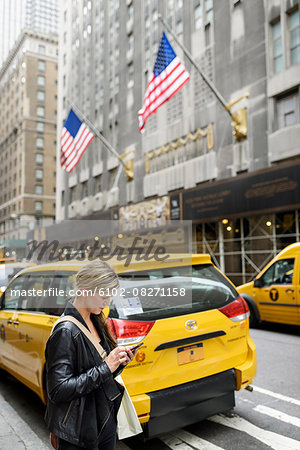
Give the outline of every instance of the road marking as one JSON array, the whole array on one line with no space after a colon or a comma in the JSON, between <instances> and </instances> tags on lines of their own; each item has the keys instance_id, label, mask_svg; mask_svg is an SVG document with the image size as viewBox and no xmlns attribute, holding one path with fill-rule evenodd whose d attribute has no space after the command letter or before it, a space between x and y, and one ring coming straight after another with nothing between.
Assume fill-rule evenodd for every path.
<instances>
[{"instance_id":1,"label":"road marking","mask_svg":"<svg viewBox=\"0 0 300 450\"><path fill-rule=\"evenodd\" d=\"M197 449L202 450L223 450L222 448L199 437L186 431L182 430L176 430L175 432L169 433L181 440Z\"/></svg>"},{"instance_id":2,"label":"road marking","mask_svg":"<svg viewBox=\"0 0 300 450\"><path fill-rule=\"evenodd\" d=\"M289 397L278 393L276 393L266 389L258 387L259 386L253 386L254 390L254 392L259 392L287 402L300 406L300 400Z\"/></svg>"},{"instance_id":3,"label":"road marking","mask_svg":"<svg viewBox=\"0 0 300 450\"><path fill-rule=\"evenodd\" d=\"M295 426L300 427L300 419L294 416L291 416L287 414L272 408L262 405L258 405L254 408L254 410L263 414L265 414L273 418L280 420L284 422ZM300 443L299 446L300 448Z\"/></svg>"},{"instance_id":4,"label":"road marking","mask_svg":"<svg viewBox=\"0 0 300 450\"><path fill-rule=\"evenodd\" d=\"M277 433L266 430L264 430L249 422L245 419L241 417L237 416L230 418L221 415L217 415L209 418L210 421L244 432L269 446L275 450L299 450L299 441L281 435Z\"/></svg>"},{"instance_id":5,"label":"road marking","mask_svg":"<svg viewBox=\"0 0 300 450\"><path fill-rule=\"evenodd\" d=\"M163 442L173 450L194 450L193 448L185 443L181 440L174 436L170 434L168 434L161 436L159 439Z\"/></svg>"},{"instance_id":6,"label":"road marking","mask_svg":"<svg viewBox=\"0 0 300 450\"><path fill-rule=\"evenodd\" d=\"M256 404L252 401L247 399L246 399L242 397L240 397L239 400L240 401L251 404L252 405Z\"/></svg>"}]
</instances>

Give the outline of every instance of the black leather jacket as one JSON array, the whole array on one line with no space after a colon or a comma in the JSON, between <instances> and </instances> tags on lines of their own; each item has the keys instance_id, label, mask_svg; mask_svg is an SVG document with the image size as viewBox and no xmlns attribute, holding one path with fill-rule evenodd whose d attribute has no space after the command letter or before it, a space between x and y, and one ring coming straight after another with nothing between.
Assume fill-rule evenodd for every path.
<instances>
[{"instance_id":1,"label":"black leather jacket","mask_svg":"<svg viewBox=\"0 0 300 450\"><path fill-rule=\"evenodd\" d=\"M124 389L121 385L114 380L115 376L121 372L123 365L114 373L112 373L95 348L81 331L71 322L64 322L57 325L47 343L45 352L46 362L46 385L48 398L45 419L47 425L50 431L59 437L79 446L90 448L97 447L103 428L110 418L113 409L116 416L120 405ZM101 338L101 344L109 354L110 349L96 316L91 313L91 318ZM80 313L73 305L70 300L64 312L65 315L72 315L88 328ZM114 408L110 408L110 402L114 402Z\"/></svg>"}]
</instances>

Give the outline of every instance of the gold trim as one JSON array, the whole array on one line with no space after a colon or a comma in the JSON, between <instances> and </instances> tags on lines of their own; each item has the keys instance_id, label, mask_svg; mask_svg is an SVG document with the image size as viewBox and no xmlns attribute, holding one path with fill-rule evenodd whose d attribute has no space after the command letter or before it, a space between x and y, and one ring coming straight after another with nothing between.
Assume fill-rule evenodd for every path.
<instances>
[{"instance_id":1,"label":"gold trim","mask_svg":"<svg viewBox=\"0 0 300 450\"><path fill-rule=\"evenodd\" d=\"M145 172L147 175L150 171L150 161L154 158L185 145L189 142L194 142L199 139L203 137L207 137L207 147L209 151L214 147L213 130L213 125L210 123L207 128L203 130L199 128L193 133L189 133L185 138L181 137L177 139L177 140L166 145L167 146L163 145L159 148L150 151L145 154Z\"/></svg>"}]
</instances>

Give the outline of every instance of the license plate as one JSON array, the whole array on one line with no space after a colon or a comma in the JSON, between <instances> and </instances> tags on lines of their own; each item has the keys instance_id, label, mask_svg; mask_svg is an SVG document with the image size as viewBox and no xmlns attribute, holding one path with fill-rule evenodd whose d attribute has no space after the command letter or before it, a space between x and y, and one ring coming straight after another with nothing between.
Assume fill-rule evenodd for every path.
<instances>
[{"instance_id":1,"label":"license plate","mask_svg":"<svg viewBox=\"0 0 300 450\"><path fill-rule=\"evenodd\" d=\"M178 365L180 365L185 364L204 359L204 352L203 343L193 345L189 346L180 348L177 349L177 359Z\"/></svg>"}]
</instances>

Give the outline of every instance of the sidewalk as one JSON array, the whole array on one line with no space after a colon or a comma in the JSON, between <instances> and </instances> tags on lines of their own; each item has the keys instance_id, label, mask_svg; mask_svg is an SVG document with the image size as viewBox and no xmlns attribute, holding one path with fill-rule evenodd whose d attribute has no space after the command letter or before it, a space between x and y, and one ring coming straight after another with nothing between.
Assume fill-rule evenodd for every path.
<instances>
[{"instance_id":1,"label":"sidewalk","mask_svg":"<svg viewBox=\"0 0 300 450\"><path fill-rule=\"evenodd\" d=\"M46 445L33 431L29 426L16 412L4 398L0 393L0 449L11 450L22 450L26 449L31 450L48 450L52 448L50 444Z\"/></svg>"}]
</instances>

